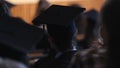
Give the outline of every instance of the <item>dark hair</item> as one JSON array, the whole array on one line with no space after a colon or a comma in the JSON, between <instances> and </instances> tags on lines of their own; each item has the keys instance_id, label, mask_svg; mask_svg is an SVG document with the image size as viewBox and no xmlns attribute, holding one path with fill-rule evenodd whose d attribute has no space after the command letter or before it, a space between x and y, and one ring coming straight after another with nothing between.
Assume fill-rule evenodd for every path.
<instances>
[{"instance_id":1,"label":"dark hair","mask_svg":"<svg viewBox=\"0 0 120 68\"><path fill-rule=\"evenodd\" d=\"M46 0L41 0L38 2L37 11L36 9L36 14L35 15L37 16L48 8L44 7L47 6L48 6L49 2Z\"/></svg>"},{"instance_id":2,"label":"dark hair","mask_svg":"<svg viewBox=\"0 0 120 68\"><path fill-rule=\"evenodd\" d=\"M10 13L7 5L5 1L2 1L0 0L0 15L3 15L8 14L9 16L9 12Z\"/></svg>"},{"instance_id":3,"label":"dark hair","mask_svg":"<svg viewBox=\"0 0 120 68\"><path fill-rule=\"evenodd\" d=\"M119 10L120 6L120 1L118 0L108 0L102 8L101 11L101 17L102 21L105 26L108 33L107 32L108 36L108 44L107 42L108 48L108 56L107 65L108 63L107 68L114 68L115 66L119 66L118 63L115 63L118 61L119 57L116 56L118 56L117 52L119 52L119 40L118 40L120 37L119 28L120 30L120 17L119 19L120 13L120 8Z\"/></svg>"}]
</instances>

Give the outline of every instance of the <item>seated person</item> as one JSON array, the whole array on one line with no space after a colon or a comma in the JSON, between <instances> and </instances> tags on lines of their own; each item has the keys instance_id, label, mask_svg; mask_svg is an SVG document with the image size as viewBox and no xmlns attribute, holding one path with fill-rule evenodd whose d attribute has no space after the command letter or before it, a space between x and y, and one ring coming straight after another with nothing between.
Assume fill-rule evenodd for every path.
<instances>
[{"instance_id":1,"label":"seated person","mask_svg":"<svg viewBox=\"0 0 120 68\"><path fill-rule=\"evenodd\" d=\"M68 68L69 62L73 54L77 51L72 44L72 40L75 32L76 32L76 28L75 24L74 19L77 15L82 13L85 10L82 8L78 8L58 5L53 5L51 6L47 9L45 10L40 14L33 20L33 23L38 26L42 24L46 24L47 26L47 31L49 35L52 39L52 40L55 45L53 46L57 52L58 53L54 54L51 59L48 59L51 61L49 61L46 63L48 66L44 68L48 68L50 67L52 62L54 63L51 65L58 66L55 68ZM36 66L37 66L36 68L42 67L43 66L39 66L44 62L39 61ZM46 64L42 65L45 66L45 65ZM62 14L65 13L67 14ZM53 60L51 60L52 59L53 57ZM74 10L75 8L75 12Z\"/></svg>"},{"instance_id":2,"label":"seated person","mask_svg":"<svg viewBox=\"0 0 120 68\"><path fill-rule=\"evenodd\" d=\"M47 35L45 31L35 26L31 25L28 24L21 19L19 18L17 18L10 16L8 12L5 12L9 9L4 9L8 7L3 5L6 4L5 2L0 0L0 24L1 22L0 27L0 44L1 42L0 49L0 58L3 58L1 59L6 60L5 63L6 63L8 57L8 62L10 58L11 63L13 59L13 63L18 62L18 63L21 62L20 65L22 62L23 66L25 62L26 64L25 60L26 61L28 62L28 58L27 53L31 52L32 51L36 50L36 46L39 46L39 50L41 47L41 49L45 49L44 50L49 48L48 41ZM14 67L11 67L11 68L15 68ZM19 67L15 67L16 68L17 68Z\"/></svg>"},{"instance_id":3,"label":"seated person","mask_svg":"<svg viewBox=\"0 0 120 68\"><path fill-rule=\"evenodd\" d=\"M120 57L119 54L119 46L120 42L119 44L120 34L119 30L120 28L120 17L119 19L120 13L120 8L119 10L120 5L120 1L118 0L106 0L106 1L101 9L101 22L103 23L105 32L103 33L106 33L104 37L105 41L104 39L105 45L106 47L107 45L107 63L106 68L119 68L120 67L120 63L117 63L120 61L119 58Z\"/></svg>"}]
</instances>

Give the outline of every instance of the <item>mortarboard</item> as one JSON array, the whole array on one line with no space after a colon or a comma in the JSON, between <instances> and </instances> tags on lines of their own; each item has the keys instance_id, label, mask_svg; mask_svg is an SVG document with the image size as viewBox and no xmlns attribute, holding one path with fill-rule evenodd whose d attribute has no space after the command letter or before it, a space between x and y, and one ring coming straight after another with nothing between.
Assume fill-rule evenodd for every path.
<instances>
[{"instance_id":1,"label":"mortarboard","mask_svg":"<svg viewBox=\"0 0 120 68\"><path fill-rule=\"evenodd\" d=\"M29 52L30 51L34 50L34 47L38 44L39 44L42 39L43 38L45 34L43 30L34 26L28 24L21 19L20 18L16 18L8 16L4 16L0 17L0 23L1 21L0 28L0 42L4 43L5 44L10 45L17 48L21 49L21 50Z\"/></svg>"},{"instance_id":2,"label":"mortarboard","mask_svg":"<svg viewBox=\"0 0 120 68\"><path fill-rule=\"evenodd\" d=\"M67 48L71 48L71 40L76 30L74 24L74 19L81 13L86 9L84 8L77 7L67 6L55 5L51 5L48 9L43 12L37 17L33 20L33 22L35 25L46 24L47 24L47 29L48 33L54 40L55 44L56 44L58 49L62 50L66 50Z\"/></svg>"},{"instance_id":3,"label":"mortarboard","mask_svg":"<svg viewBox=\"0 0 120 68\"><path fill-rule=\"evenodd\" d=\"M76 18L77 15L81 13L86 9L84 8L77 7L67 6L55 5L51 5L47 10L42 13L37 17L33 20L33 22L35 25L44 24L51 24L62 25L66 25L74 21L72 20L75 18Z\"/></svg>"}]
</instances>

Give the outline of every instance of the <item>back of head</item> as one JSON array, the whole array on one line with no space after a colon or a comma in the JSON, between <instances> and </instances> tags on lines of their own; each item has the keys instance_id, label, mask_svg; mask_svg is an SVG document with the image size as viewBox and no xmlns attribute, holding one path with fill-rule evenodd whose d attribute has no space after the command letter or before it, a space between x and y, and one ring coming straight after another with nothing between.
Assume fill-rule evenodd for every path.
<instances>
[{"instance_id":1,"label":"back of head","mask_svg":"<svg viewBox=\"0 0 120 68\"><path fill-rule=\"evenodd\" d=\"M85 21L86 17L85 19L84 10L82 13L77 15L75 18L75 25L77 29L77 33L75 34L79 35L79 34L83 35L85 33L86 23L86 19ZM74 7L83 8L85 8L79 4L73 3L74 4L70 4L70 6ZM79 39L77 40L81 40L85 37Z\"/></svg>"},{"instance_id":2,"label":"back of head","mask_svg":"<svg viewBox=\"0 0 120 68\"><path fill-rule=\"evenodd\" d=\"M107 42L108 48L108 61L107 59L108 64L107 68L115 68L115 66L119 66L119 64L115 62L119 61L117 60L120 58L115 56L118 56L117 52L119 52L119 49L116 48L119 48L119 40L118 39L120 38L120 34L118 29L120 29L120 24L119 26L120 22L120 17L119 19L120 13L120 8L119 10L120 6L120 1L118 0L108 0L102 8L101 11L101 15L102 21L105 26L105 27L107 30L108 38Z\"/></svg>"},{"instance_id":3,"label":"back of head","mask_svg":"<svg viewBox=\"0 0 120 68\"><path fill-rule=\"evenodd\" d=\"M36 12L36 16L37 16L47 9L51 4L46 0L40 0L38 4L38 6Z\"/></svg>"},{"instance_id":4,"label":"back of head","mask_svg":"<svg viewBox=\"0 0 120 68\"><path fill-rule=\"evenodd\" d=\"M5 15L9 15L10 13L7 5L5 1L4 0L0 0L0 16L3 15L1 16Z\"/></svg>"},{"instance_id":5,"label":"back of head","mask_svg":"<svg viewBox=\"0 0 120 68\"><path fill-rule=\"evenodd\" d=\"M116 0L111 0L107 2L106 2L101 11L101 16L103 24L105 24L107 28L110 35L112 36L119 36L118 31L116 32L117 29L119 29L119 25L120 19L119 20L120 12L120 8L119 10L120 5L120 1ZM115 38L116 37L114 37L114 38Z\"/></svg>"},{"instance_id":6,"label":"back of head","mask_svg":"<svg viewBox=\"0 0 120 68\"><path fill-rule=\"evenodd\" d=\"M87 36L92 36L93 34L92 35L93 31L98 24L98 19L99 13L94 9L92 9L90 10L86 12L85 11L86 20L87 24L86 31Z\"/></svg>"}]
</instances>

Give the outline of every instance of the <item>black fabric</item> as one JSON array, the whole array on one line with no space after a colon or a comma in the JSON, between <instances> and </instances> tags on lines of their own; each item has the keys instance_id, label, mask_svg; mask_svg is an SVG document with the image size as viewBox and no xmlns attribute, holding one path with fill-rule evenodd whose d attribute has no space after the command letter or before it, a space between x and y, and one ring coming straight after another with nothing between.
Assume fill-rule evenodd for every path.
<instances>
[{"instance_id":1,"label":"black fabric","mask_svg":"<svg viewBox=\"0 0 120 68\"><path fill-rule=\"evenodd\" d=\"M46 24L47 24L47 29L48 33L52 38L56 45L56 47L59 48L57 49L62 51L64 50L71 49L72 47L72 42L73 36L76 31L75 20L73 19L75 19L77 15L81 14L85 9L86 8L73 7L69 6L53 5L51 6L50 6L47 10L42 13L37 17L33 20L33 22L35 25Z\"/></svg>"},{"instance_id":2,"label":"black fabric","mask_svg":"<svg viewBox=\"0 0 120 68\"><path fill-rule=\"evenodd\" d=\"M107 36L108 36L105 42L107 42L107 49L108 47L107 51L108 49L107 54L107 63L106 68L119 68L120 67L120 63L118 63L120 60L119 59L120 55L118 54L119 50L120 52L119 45L120 31L119 33L120 25L120 17L119 19L120 13L120 8L119 10L120 5L120 1L118 0L111 0L107 2L106 2L102 9L101 10L102 21L107 31Z\"/></svg>"},{"instance_id":3,"label":"black fabric","mask_svg":"<svg viewBox=\"0 0 120 68\"><path fill-rule=\"evenodd\" d=\"M71 60L73 56L76 52L77 51L68 51L70 52L65 52L60 54L59 56L55 57L59 52L55 54L54 55L52 51L52 55L51 53L48 57L42 58L33 65L33 68L42 68L40 67L45 68L69 68L69 66L71 62Z\"/></svg>"},{"instance_id":4,"label":"black fabric","mask_svg":"<svg viewBox=\"0 0 120 68\"><path fill-rule=\"evenodd\" d=\"M16 61L21 62L27 65L28 65L28 58L27 53L19 49L6 44L4 44L0 42L0 57L4 58L8 58Z\"/></svg>"},{"instance_id":5,"label":"black fabric","mask_svg":"<svg viewBox=\"0 0 120 68\"><path fill-rule=\"evenodd\" d=\"M37 17L33 20L33 22L35 25L44 24L53 24L60 25L64 25L64 26L72 23L73 19L75 19L78 14L82 13L85 9L85 8L74 7L66 6L57 5L53 5L51 6L47 9L47 10L42 13Z\"/></svg>"},{"instance_id":6,"label":"black fabric","mask_svg":"<svg viewBox=\"0 0 120 68\"><path fill-rule=\"evenodd\" d=\"M5 15L1 17L0 18L0 42L5 43L9 45L13 45L11 46L16 47L23 49L21 50L31 51L29 50L34 50L35 46L39 43L40 43L40 42L45 34L45 32L41 29L34 26L28 24L19 18L15 18Z\"/></svg>"},{"instance_id":7,"label":"black fabric","mask_svg":"<svg viewBox=\"0 0 120 68\"><path fill-rule=\"evenodd\" d=\"M63 51L68 49L72 49L72 41L76 28L75 30L75 26L74 21L73 23L66 27L57 25L52 24L54 25L50 24L47 26L48 30L48 32L53 39L53 42L55 42L56 46L57 49Z\"/></svg>"}]
</instances>

